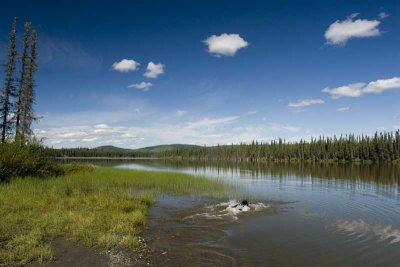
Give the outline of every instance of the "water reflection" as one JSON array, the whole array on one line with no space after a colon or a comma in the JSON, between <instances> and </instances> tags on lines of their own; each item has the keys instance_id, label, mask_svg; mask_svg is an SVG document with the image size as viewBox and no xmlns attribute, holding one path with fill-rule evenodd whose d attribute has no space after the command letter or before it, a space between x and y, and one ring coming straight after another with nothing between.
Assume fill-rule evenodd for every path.
<instances>
[{"instance_id":1,"label":"water reflection","mask_svg":"<svg viewBox=\"0 0 400 267\"><path fill-rule=\"evenodd\" d=\"M259 164L241 163L235 164L223 162L211 163L184 161L144 160L118 161L119 160L97 161L90 160L93 164L110 167L181 172L223 179L228 183L234 183L240 185L250 203L263 203L267 208L260 212L244 213L235 220L230 219L224 205L230 199L200 200L183 198L181 202L171 208L164 205L170 202L162 199L152 208L150 226L155 251L160 252L154 265L185 266L369 266L398 266L400 260L400 203L398 190L400 178L400 165L314 164ZM210 215L221 219L210 220Z\"/></svg>"},{"instance_id":2,"label":"water reflection","mask_svg":"<svg viewBox=\"0 0 400 267\"><path fill-rule=\"evenodd\" d=\"M177 161L152 159L146 160L141 159L137 160L102 159L98 160L92 159L82 159L76 160L70 159L60 160L65 163L73 161L78 161L92 163L96 165L107 167L115 167L125 165L136 165L141 166L146 169L162 169L174 171L175 170L190 169L196 172L208 172L211 170L218 173L231 173L235 175L242 174L256 178L264 175L279 177L295 176L307 178L349 179L354 180L374 182L382 184L398 184L400 180L400 164L351 164L331 163L327 164L291 163L270 163L216 162L192 161Z\"/></svg>"},{"instance_id":3,"label":"water reflection","mask_svg":"<svg viewBox=\"0 0 400 267\"><path fill-rule=\"evenodd\" d=\"M379 185L382 192L397 194L400 181L400 165L386 164L381 165L377 164L346 164L332 163L328 164L270 163L248 163L188 161L152 160L133 160L103 159L99 160L87 159L79 159L79 161L84 161L100 166L151 170L174 171L204 175L222 177L227 179L232 178L271 179L287 183L291 180L299 182L310 182L317 181L332 186L346 186L365 187ZM70 162L71 158L63 162Z\"/></svg>"}]
</instances>

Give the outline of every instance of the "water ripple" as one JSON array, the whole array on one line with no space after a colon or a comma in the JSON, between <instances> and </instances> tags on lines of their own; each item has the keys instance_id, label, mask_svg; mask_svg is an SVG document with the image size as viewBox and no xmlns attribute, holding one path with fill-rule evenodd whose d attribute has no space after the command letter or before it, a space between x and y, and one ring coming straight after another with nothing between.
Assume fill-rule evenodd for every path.
<instances>
[{"instance_id":1,"label":"water ripple","mask_svg":"<svg viewBox=\"0 0 400 267\"><path fill-rule=\"evenodd\" d=\"M400 242L400 230L393 227L392 225L370 224L361 219L357 220L339 220L332 225L337 231L348 233L346 234L351 237L354 236L358 238L364 238L365 241L367 237L372 235L378 237L380 242L388 242L392 244Z\"/></svg>"}]
</instances>

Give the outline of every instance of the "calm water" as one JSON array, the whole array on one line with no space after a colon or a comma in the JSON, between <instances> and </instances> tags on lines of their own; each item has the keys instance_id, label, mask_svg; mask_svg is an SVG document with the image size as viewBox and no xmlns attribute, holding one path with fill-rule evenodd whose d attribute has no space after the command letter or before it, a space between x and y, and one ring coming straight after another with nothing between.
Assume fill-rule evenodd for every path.
<instances>
[{"instance_id":1,"label":"calm water","mask_svg":"<svg viewBox=\"0 0 400 267\"><path fill-rule=\"evenodd\" d=\"M151 160L123 162L109 161L100 164L123 168L176 171L222 179L239 186L250 203L264 205L259 209L233 215L226 210L228 199L203 199L195 196L178 198L164 197L152 208L149 235L152 247L156 253L155 265L184 266L400 266L400 201L399 194L400 166L354 165L314 165L280 164L255 165L249 164L235 165L223 164L215 165Z\"/></svg>"}]
</instances>

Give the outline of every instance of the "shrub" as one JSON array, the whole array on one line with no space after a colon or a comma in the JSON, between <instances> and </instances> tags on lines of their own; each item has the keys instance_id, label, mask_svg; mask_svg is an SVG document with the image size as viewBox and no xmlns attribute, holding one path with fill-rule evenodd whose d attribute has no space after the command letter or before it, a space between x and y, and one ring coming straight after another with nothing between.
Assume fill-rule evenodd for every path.
<instances>
[{"instance_id":1,"label":"shrub","mask_svg":"<svg viewBox=\"0 0 400 267\"><path fill-rule=\"evenodd\" d=\"M12 177L21 176L19 177L28 176L37 176L41 177L61 174L64 172L59 165L51 159L46 157L45 154L44 147L38 142L33 141L26 144L22 144L18 142L6 143L0 144L0 182L9 180Z\"/></svg>"}]
</instances>

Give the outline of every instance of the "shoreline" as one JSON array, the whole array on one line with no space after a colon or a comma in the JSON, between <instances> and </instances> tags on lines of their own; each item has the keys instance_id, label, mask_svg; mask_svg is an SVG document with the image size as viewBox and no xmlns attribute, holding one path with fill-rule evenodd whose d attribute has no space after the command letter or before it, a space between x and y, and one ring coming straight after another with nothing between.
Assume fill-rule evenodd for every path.
<instances>
[{"instance_id":1,"label":"shoreline","mask_svg":"<svg viewBox=\"0 0 400 267\"><path fill-rule=\"evenodd\" d=\"M139 246L134 250L130 250L120 247L116 247L108 250L103 248L95 247L90 248L83 245L78 242L71 241L62 237L60 237L51 241L50 245L54 255L53 261L44 262L34 261L27 264L24 266L31 267L65 267L76 266L99 267L109 267L151 266L151 258L152 254L145 239L141 237L139 239Z\"/></svg>"},{"instance_id":2,"label":"shoreline","mask_svg":"<svg viewBox=\"0 0 400 267\"><path fill-rule=\"evenodd\" d=\"M400 158L392 161L384 161L360 160L335 160L331 159L325 160L271 160L262 158L253 160L249 158L245 159L210 159L187 157L188 158L178 157L54 157L54 159L61 160L65 159L66 160L154 160L177 161L197 162L212 163L216 163L220 162L225 163L235 163L239 164L243 163L264 164L269 164L273 163L280 164L286 163L295 164L348 164L369 165L373 164L380 165L390 164L399 165L400 163Z\"/></svg>"},{"instance_id":3,"label":"shoreline","mask_svg":"<svg viewBox=\"0 0 400 267\"><path fill-rule=\"evenodd\" d=\"M223 195L227 188L223 182L211 180L203 177L196 177L180 173L174 173L106 168L93 168L87 171L80 171L56 177L39 178L35 177L13 178L7 183L0 184L0 201L3 205L0 214L2 218L0 237L2 241L0 248L0 266L23 266L31 262L50 263L57 257L52 249L52 242L61 238L85 247L113 252L117 248L134 252L138 248L144 247L143 233L147 226L149 210L157 195L189 195L193 194L204 195ZM63 251L73 250L74 245L66 245ZM111 253L109 257L113 258L115 253Z\"/></svg>"}]
</instances>

